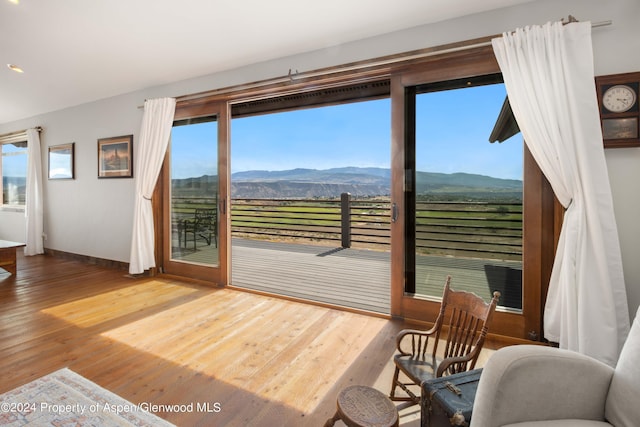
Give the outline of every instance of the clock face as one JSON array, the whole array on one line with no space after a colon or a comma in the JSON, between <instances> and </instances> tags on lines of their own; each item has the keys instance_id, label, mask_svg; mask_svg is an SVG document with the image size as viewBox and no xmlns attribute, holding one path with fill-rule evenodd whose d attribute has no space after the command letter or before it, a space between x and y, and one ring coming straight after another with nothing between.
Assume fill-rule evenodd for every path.
<instances>
[{"instance_id":1,"label":"clock face","mask_svg":"<svg viewBox=\"0 0 640 427\"><path fill-rule=\"evenodd\" d=\"M610 112L619 113L625 112L632 108L636 101L636 93L632 88L626 85L614 85L606 90L602 99L603 106Z\"/></svg>"}]
</instances>

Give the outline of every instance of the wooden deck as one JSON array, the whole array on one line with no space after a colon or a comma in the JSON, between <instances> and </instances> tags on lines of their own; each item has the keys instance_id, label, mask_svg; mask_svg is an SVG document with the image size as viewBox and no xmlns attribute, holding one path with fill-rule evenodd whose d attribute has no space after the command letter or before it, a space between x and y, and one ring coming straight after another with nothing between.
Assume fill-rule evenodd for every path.
<instances>
[{"instance_id":1,"label":"wooden deck","mask_svg":"<svg viewBox=\"0 0 640 427\"><path fill-rule=\"evenodd\" d=\"M390 313L390 268L389 253L383 252L349 249L312 245L293 244L241 239L234 239L232 247L232 273L231 282L233 286L328 304L352 308L386 314Z\"/></svg>"},{"instance_id":2,"label":"wooden deck","mask_svg":"<svg viewBox=\"0 0 640 427\"><path fill-rule=\"evenodd\" d=\"M390 314L390 253L382 251L357 249L239 239L232 239L232 286L334 305L386 314ZM419 256L416 263L418 283L416 294L440 298L446 275L452 275L452 288L474 292L489 301L493 291L499 290L503 296L499 304L516 309L521 308L521 264L516 262L434 256Z\"/></svg>"}]
</instances>

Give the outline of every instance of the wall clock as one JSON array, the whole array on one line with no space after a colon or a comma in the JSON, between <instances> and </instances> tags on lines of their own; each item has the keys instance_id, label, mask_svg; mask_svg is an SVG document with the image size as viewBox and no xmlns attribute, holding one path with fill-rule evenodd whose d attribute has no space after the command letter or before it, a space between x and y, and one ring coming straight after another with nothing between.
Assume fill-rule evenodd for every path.
<instances>
[{"instance_id":1,"label":"wall clock","mask_svg":"<svg viewBox=\"0 0 640 427\"><path fill-rule=\"evenodd\" d=\"M600 114L604 146L606 148L631 147L640 146L640 135L639 131L640 117L639 101L640 81L640 72L634 72L596 77L596 85Z\"/></svg>"}]
</instances>

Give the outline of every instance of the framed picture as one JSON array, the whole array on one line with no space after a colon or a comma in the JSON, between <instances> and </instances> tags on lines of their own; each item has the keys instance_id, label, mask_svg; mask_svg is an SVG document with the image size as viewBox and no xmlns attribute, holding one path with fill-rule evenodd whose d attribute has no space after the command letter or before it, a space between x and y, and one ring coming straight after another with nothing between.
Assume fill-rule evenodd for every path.
<instances>
[{"instance_id":1,"label":"framed picture","mask_svg":"<svg viewBox=\"0 0 640 427\"><path fill-rule=\"evenodd\" d=\"M50 146L48 149L48 178L52 180L55 179L74 179L74 153L75 143L70 143L54 146Z\"/></svg>"},{"instance_id":2,"label":"framed picture","mask_svg":"<svg viewBox=\"0 0 640 427\"><path fill-rule=\"evenodd\" d=\"M98 178L129 178L133 177L133 135L122 136L100 139L98 141Z\"/></svg>"}]
</instances>

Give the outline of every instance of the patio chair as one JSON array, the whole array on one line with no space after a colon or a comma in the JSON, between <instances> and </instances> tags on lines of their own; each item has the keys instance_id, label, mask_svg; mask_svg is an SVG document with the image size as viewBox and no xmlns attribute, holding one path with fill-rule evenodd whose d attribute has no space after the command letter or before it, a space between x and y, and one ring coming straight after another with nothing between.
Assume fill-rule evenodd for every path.
<instances>
[{"instance_id":1,"label":"patio chair","mask_svg":"<svg viewBox=\"0 0 640 427\"><path fill-rule=\"evenodd\" d=\"M217 212L215 208L195 208L194 217L184 222L183 226L183 230L185 238L185 248L190 240L190 236L193 240L193 248L196 249L197 240L204 240L208 246L213 242L217 248Z\"/></svg>"},{"instance_id":2,"label":"patio chair","mask_svg":"<svg viewBox=\"0 0 640 427\"><path fill-rule=\"evenodd\" d=\"M481 297L469 292L451 290L450 285L451 277L447 275L440 310L433 327L427 331L408 329L400 331L396 338L396 345L399 353L394 356L395 369L390 396L390 400L407 402L404 407L420 403L420 398L409 387L415 385L420 386L423 381L473 369L483 346L500 294L497 290L488 304ZM441 334L446 327L446 341L442 358L436 356ZM408 396L395 396L397 387L401 388ZM400 372L408 378L409 382L400 381ZM445 326L445 316L450 313L449 321ZM428 344L433 337L431 346Z\"/></svg>"}]
</instances>

